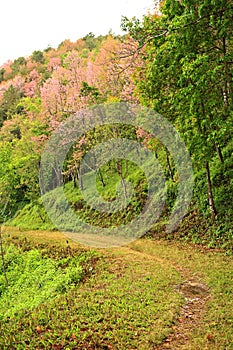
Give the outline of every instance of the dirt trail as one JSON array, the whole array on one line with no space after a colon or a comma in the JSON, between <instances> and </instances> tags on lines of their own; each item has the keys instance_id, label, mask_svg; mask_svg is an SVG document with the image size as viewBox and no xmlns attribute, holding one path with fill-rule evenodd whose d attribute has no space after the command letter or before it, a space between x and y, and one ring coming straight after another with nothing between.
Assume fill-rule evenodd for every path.
<instances>
[{"instance_id":1,"label":"dirt trail","mask_svg":"<svg viewBox=\"0 0 233 350\"><path fill-rule=\"evenodd\" d=\"M175 290L182 294L186 301L185 305L181 309L176 324L172 326L172 331L165 341L159 345L153 348L153 350L164 350L168 349L173 350L188 349L192 348L191 340L191 336L192 332L200 326L205 314L206 306L207 303L210 298L210 292L207 286L201 281L199 277L195 275L192 271L184 267L178 266L172 262L170 262L171 265L181 276L183 281L182 284L175 286ZM163 259L153 254L149 254L142 251L141 254L147 254L159 261L169 262L167 259ZM155 244L155 242L151 242L151 244ZM135 250L131 248L133 251Z\"/></svg>"},{"instance_id":2,"label":"dirt trail","mask_svg":"<svg viewBox=\"0 0 233 350\"><path fill-rule=\"evenodd\" d=\"M209 298L210 298L209 291L206 285L199 280L196 276L195 278L192 272L182 268L177 268L183 279L183 283L179 286L177 286L177 290L185 297L186 303L181 309L176 325L172 327L173 331L162 344L156 347L156 349L161 350L170 349L172 350L186 348L191 345L191 341L190 337L194 329L198 328L202 321L205 314L205 310L206 304Z\"/></svg>"}]
</instances>

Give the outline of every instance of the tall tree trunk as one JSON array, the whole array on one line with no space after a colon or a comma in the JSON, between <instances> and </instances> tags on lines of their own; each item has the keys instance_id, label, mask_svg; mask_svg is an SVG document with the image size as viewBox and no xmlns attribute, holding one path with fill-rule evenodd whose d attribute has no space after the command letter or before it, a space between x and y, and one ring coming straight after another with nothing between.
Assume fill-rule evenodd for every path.
<instances>
[{"instance_id":1,"label":"tall tree trunk","mask_svg":"<svg viewBox=\"0 0 233 350\"><path fill-rule=\"evenodd\" d=\"M224 159L222 153L221 147L215 143L215 147L220 161L222 163L224 163Z\"/></svg>"},{"instance_id":2,"label":"tall tree trunk","mask_svg":"<svg viewBox=\"0 0 233 350\"><path fill-rule=\"evenodd\" d=\"M214 222L216 218L217 213L215 207L213 195L212 189L212 185L210 176L210 172L208 160L206 163L206 174L208 189L208 196L209 204L211 215L212 221Z\"/></svg>"},{"instance_id":3,"label":"tall tree trunk","mask_svg":"<svg viewBox=\"0 0 233 350\"><path fill-rule=\"evenodd\" d=\"M127 199L127 191L125 181L123 177L121 177L121 183L123 188L124 198L126 201Z\"/></svg>"},{"instance_id":4,"label":"tall tree trunk","mask_svg":"<svg viewBox=\"0 0 233 350\"><path fill-rule=\"evenodd\" d=\"M75 190L77 186L76 179L76 175L74 174L70 175L72 176L73 187Z\"/></svg>"},{"instance_id":5,"label":"tall tree trunk","mask_svg":"<svg viewBox=\"0 0 233 350\"><path fill-rule=\"evenodd\" d=\"M122 163L118 162L116 164L116 168L117 172L121 179L121 183L123 188L124 199L127 200L127 192L126 185L123 174ZM126 166L126 173L128 169L127 168Z\"/></svg>"},{"instance_id":6,"label":"tall tree trunk","mask_svg":"<svg viewBox=\"0 0 233 350\"><path fill-rule=\"evenodd\" d=\"M78 180L79 188L82 192L83 188L83 184L81 170L80 172L79 168L77 168L77 174Z\"/></svg>"},{"instance_id":7,"label":"tall tree trunk","mask_svg":"<svg viewBox=\"0 0 233 350\"><path fill-rule=\"evenodd\" d=\"M106 185L104 181L102 172L100 168L99 168L97 172L96 172L98 177L101 182L103 187L107 186Z\"/></svg>"},{"instance_id":8,"label":"tall tree trunk","mask_svg":"<svg viewBox=\"0 0 233 350\"><path fill-rule=\"evenodd\" d=\"M223 96L224 105L226 113L228 112L229 104L229 78L228 65L226 61L227 50L226 43L226 39L224 36L222 40L223 47L224 65L225 76L224 79Z\"/></svg>"}]
</instances>

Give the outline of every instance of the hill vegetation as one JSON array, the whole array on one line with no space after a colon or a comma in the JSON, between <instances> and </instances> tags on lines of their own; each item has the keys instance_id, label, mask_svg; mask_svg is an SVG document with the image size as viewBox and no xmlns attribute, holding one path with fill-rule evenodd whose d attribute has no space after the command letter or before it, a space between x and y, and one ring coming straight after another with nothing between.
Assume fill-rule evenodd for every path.
<instances>
[{"instance_id":1,"label":"hill vegetation","mask_svg":"<svg viewBox=\"0 0 233 350\"><path fill-rule=\"evenodd\" d=\"M96 37L92 32L74 42L66 40L56 48L49 47L43 51L34 51L30 57L20 57L12 62L8 61L0 69L0 187L2 222L17 215L11 223L26 228L53 228L44 215L41 203L38 176L41 153L52 132L64 121L79 110L100 104L108 104L122 101L144 105L158 112L170 121L179 132L185 142L193 163L195 187L187 218L175 234L192 240L196 243L231 247L233 235L232 227L233 151L232 131L233 122L232 100L233 96L232 79L232 59L233 53L232 30L232 3L227 0L216 2L210 0L197 4L193 2L167 0L161 7L161 13L145 16L142 22L123 18L122 26L128 33L123 36L107 35ZM149 134L138 125L133 129L126 128L94 130L84 137L79 139L70 151L62 170L66 184L67 193L71 193L72 183L75 191L70 200L72 206L81 212L86 208L76 188L82 184L77 169L81 159L95 145L101 140L118 135L136 140L152 151L159 160L167 180L168 198L161 222L150 233L161 232L177 194L178 174L171 155L166 148L155 136ZM109 178L122 178L122 162L112 161L98 172L99 190L109 200L113 200L115 195L115 182ZM133 181L136 193L128 207L129 211L139 212L143 206L146 194L145 179L139 170L128 164L124 176ZM95 220L109 225L130 214L121 213L118 218L102 217L89 211L89 220ZM86 218L89 210L85 210Z\"/></svg>"}]
</instances>

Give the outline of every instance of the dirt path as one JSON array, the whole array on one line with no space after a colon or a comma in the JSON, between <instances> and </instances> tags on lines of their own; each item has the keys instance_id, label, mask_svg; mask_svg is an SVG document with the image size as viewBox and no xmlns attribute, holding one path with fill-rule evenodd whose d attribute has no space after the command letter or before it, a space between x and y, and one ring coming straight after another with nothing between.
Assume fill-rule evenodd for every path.
<instances>
[{"instance_id":1,"label":"dirt path","mask_svg":"<svg viewBox=\"0 0 233 350\"><path fill-rule=\"evenodd\" d=\"M204 284L188 270L183 268L177 268L181 275L183 279L183 283L181 285L177 286L177 290L185 297L186 303L181 309L177 322L172 328L173 331L162 344L155 348L159 350L170 349L172 350L186 348L191 344L191 335L194 329L198 328L201 324L205 313L206 304L210 297L208 289L205 284Z\"/></svg>"},{"instance_id":2,"label":"dirt path","mask_svg":"<svg viewBox=\"0 0 233 350\"><path fill-rule=\"evenodd\" d=\"M173 262L170 262L171 266L181 275L183 282L179 285L175 286L176 291L183 295L186 301L185 305L181 309L177 321L172 327L172 331L165 341L159 345L153 348L153 350L162 350L171 349L169 350L191 349L191 336L194 330L200 326L203 319L205 315L206 306L207 302L210 298L210 292L207 287L200 279L200 278L187 268L175 265ZM149 253L150 256L159 261L164 260L157 256ZM146 254L144 251L142 254ZM165 261L168 263L168 260Z\"/></svg>"}]
</instances>

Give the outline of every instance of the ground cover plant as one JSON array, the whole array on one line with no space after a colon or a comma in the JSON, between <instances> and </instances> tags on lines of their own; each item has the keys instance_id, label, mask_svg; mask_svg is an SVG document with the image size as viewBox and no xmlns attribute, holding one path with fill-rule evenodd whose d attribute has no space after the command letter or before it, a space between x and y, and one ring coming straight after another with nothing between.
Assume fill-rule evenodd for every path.
<instances>
[{"instance_id":1,"label":"ground cover plant","mask_svg":"<svg viewBox=\"0 0 233 350\"><path fill-rule=\"evenodd\" d=\"M231 257L206 248L202 251L193 245L143 239L134 242L128 247L110 248L105 250L97 249L95 254L91 251L84 253L85 249L74 242L69 241L70 253L67 252L67 237L57 232L35 231L23 232L8 228L11 232L10 242L15 246L21 246L25 253L34 254L35 249L41 251L44 256L56 257L58 265L62 266L64 257L70 259L69 254L77 255L81 248L83 258L87 253L86 277L81 284L69 285L67 289L51 298L45 298L32 306L15 313L14 317L1 318L0 343L3 349L47 349L160 349L160 346L172 349L232 349L232 285L233 267ZM195 294L191 299L181 291L193 281L205 287L203 294ZM194 308L194 298L201 300ZM65 262L63 272L68 267Z\"/></svg>"}]
</instances>

